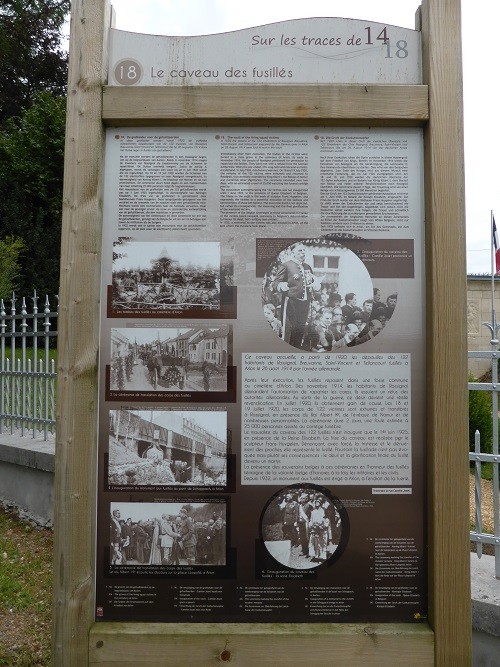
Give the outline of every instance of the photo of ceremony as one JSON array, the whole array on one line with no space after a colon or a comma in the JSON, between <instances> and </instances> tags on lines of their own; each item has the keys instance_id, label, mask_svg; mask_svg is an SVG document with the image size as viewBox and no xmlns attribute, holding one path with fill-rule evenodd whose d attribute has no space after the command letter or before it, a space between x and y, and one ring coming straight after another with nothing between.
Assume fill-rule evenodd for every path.
<instances>
[{"instance_id":1,"label":"photo of ceremony","mask_svg":"<svg viewBox=\"0 0 500 667\"><path fill-rule=\"evenodd\" d=\"M365 343L380 333L391 318L396 308L398 295L394 290L385 294L375 286L364 264L355 253L330 238L324 238L308 239L293 244L281 252L265 274L262 289L262 304L264 318L277 336L285 342L301 350L320 353L334 352Z\"/></svg>"},{"instance_id":2,"label":"photo of ceremony","mask_svg":"<svg viewBox=\"0 0 500 667\"><path fill-rule=\"evenodd\" d=\"M318 488L311 485L302 485L283 489L270 500L263 513L261 521L262 539L269 554L282 565L292 569L302 570L316 568L329 560L339 547L343 528L340 514L332 499Z\"/></svg>"},{"instance_id":3,"label":"photo of ceremony","mask_svg":"<svg viewBox=\"0 0 500 667\"><path fill-rule=\"evenodd\" d=\"M115 566L135 565L152 566L168 565L183 566L209 566L226 564L226 506L224 502L204 503L196 502L130 503L112 502L110 506L110 565Z\"/></svg>"},{"instance_id":4,"label":"photo of ceremony","mask_svg":"<svg viewBox=\"0 0 500 667\"><path fill-rule=\"evenodd\" d=\"M207 486L225 486L227 479L227 412L223 410L204 411L200 410L185 411L177 410L121 410L109 410L108 485L115 487L131 487L174 486L178 487Z\"/></svg>"},{"instance_id":5,"label":"photo of ceremony","mask_svg":"<svg viewBox=\"0 0 500 667\"><path fill-rule=\"evenodd\" d=\"M220 243L197 241L186 242L136 241L126 238L119 238L113 245L112 300L112 309L118 311L155 311L166 314L170 311L200 309L217 311L220 307L221 269L221 252Z\"/></svg>"}]
</instances>

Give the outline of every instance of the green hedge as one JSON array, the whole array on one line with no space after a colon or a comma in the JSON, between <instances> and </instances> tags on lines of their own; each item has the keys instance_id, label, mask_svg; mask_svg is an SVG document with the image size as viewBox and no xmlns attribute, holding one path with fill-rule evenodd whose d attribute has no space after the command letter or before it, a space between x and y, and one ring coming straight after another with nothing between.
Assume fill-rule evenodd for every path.
<instances>
[{"instance_id":1,"label":"green hedge","mask_svg":"<svg viewBox=\"0 0 500 667\"><path fill-rule=\"evenodd\" d=\"M469 451L474 451L475 447L475 431L479 430L481 438L481 451L484 453L492 453L492 405L491 392L478 390L469 390ZM469 377L469 382L474 380Z\"/></svg>"}]
</instances>

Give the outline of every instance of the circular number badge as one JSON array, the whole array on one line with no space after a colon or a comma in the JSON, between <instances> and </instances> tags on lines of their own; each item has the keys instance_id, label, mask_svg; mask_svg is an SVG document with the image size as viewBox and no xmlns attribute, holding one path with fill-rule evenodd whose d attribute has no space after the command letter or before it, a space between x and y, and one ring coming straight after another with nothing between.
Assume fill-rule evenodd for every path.
<instances>
[{"instance_id":1,"label":"circular number badge","mask_svg":"<svg viewBox=\"0 0 500 667\"><path fill-rule=\"evenodd\" d=\"M117 82L122 85L133 85L139 82L143 73L140 63L132 59L125 59L118 62L114 70L114 77Z\"/></svg>"}]
</instances>

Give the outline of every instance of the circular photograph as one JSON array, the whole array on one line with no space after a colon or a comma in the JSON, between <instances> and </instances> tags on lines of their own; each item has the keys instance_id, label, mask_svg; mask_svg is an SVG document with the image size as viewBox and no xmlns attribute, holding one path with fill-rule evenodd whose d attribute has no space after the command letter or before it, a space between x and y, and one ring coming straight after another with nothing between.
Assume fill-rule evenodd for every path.
<instances>
[{"instance_id":1,"label":"circular photograph","mask_svg":"<svg viewBox=\"0 0 500 667\"><path fill-rule=\"evenodd\" d=\"M314 569L325 563L331 563L339 558L346 545L349 531L347 514L340 501L322 487L308 484L291 486L282 489L269 500L261 516L261 538L270 556L283 566L297 570Z\"/></svg>"},{"instance_id":2,"label":"circular photograph","mask_svg":"<svg viewBox=\"0 0 500 667\"><path fill-rule=\"evenodd\" d=\"M279 338L296 348L317 353L334 352L369 341L381 331L392 314L397 300L397 294L391 294L386 304L380 302L382 296L380 290L374 287L369 273L364 264L354 252L329 236L298 241L281 251L266 272L263 283L262 296L263 314L268 324Z\"/></svg>"}]
</instances>

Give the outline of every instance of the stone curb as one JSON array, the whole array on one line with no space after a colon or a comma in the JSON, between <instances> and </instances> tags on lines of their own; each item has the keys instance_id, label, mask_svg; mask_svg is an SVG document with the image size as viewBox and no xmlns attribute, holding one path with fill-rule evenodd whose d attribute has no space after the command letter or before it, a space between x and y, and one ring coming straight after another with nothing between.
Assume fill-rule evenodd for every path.
<instances>
[{"instance_id":1,"label":"stone curb","mask_svg":"<svg viewBox=\"0 0 500 667\"><path fill-rule=\"evenodd\" d=\"M479 559L476 554L471 552L470 557L471 561L471 587L472 609L472 629L492 635L500 637L500 579L495 579L495 560L494 556L484 555Z\"/></svg>"}]
</instances>

